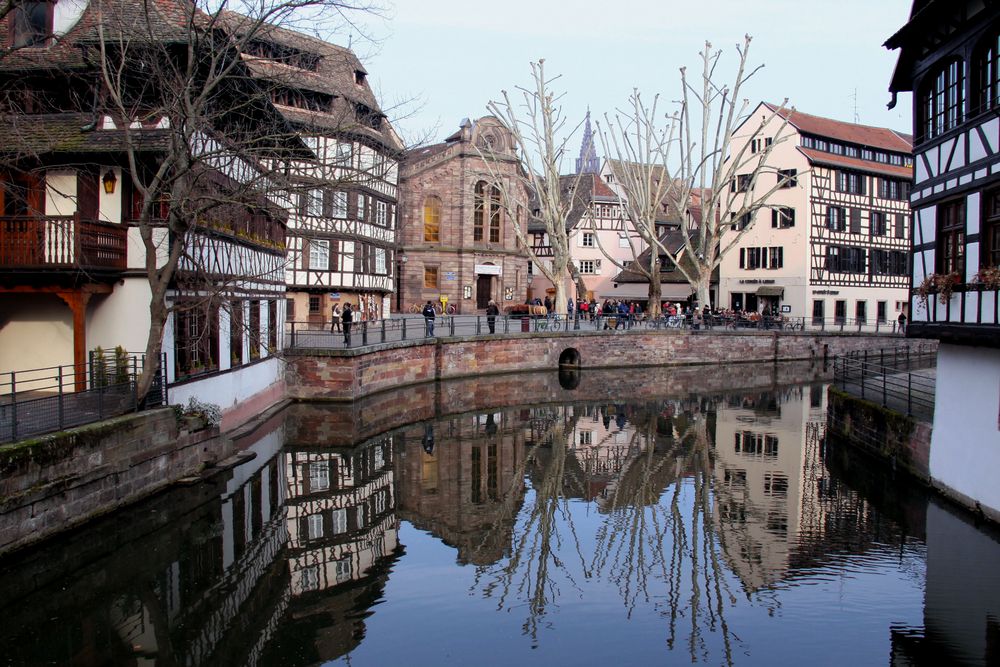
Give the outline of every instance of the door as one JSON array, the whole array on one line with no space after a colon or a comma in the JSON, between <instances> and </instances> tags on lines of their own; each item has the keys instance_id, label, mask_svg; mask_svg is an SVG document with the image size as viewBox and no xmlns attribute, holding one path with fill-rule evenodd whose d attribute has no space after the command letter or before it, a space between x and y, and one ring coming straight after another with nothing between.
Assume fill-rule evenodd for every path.
<instances>
[{"instance_id":1,"label":"door","mask_svg":"<svg viewBox=\"0 0 1000 667\"><path fill-rule=\"evenodd\" d=\"M492 297L492 275L479 275L477 278L476 305L477 309L485 309Z\"/></svg>"},{"instance_id":2,"label":"door","mask_svg":"<svg viewBox=\"0 0 1000 667\"><path fill-rule=\"evenodd\" d=\"M824 312L824 307L825 301L821 299L813 300L812 319L813 325L822 326L825 315Z\"/></svg>"}]
</instances>

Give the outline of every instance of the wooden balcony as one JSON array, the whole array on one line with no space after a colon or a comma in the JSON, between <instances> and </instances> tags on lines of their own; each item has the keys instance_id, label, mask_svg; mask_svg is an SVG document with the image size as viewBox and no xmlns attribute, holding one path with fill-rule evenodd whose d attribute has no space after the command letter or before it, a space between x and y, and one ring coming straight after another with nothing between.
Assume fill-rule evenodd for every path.
<instances>
[{"instance_id":1,"label":"wooden balcony","mask_svg":"<svg viewBox=\"0 0 1000 667\"><path fill-rule=\"evenodd\" d=\"M126 250L127 228L122 225L99 221L85 221L76 216L57 216L45 217L23 216L0 216L0 270L67 271L118 271L126 269Z\"/></svg>"}]
</instances>

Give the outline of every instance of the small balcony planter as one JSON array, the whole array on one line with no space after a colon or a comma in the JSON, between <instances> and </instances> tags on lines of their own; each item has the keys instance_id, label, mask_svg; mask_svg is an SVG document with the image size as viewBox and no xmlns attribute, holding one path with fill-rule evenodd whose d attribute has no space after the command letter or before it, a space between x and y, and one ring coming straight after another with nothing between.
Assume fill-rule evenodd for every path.
<instances>
[{"instance_id":1,"label":"small balcony planter","mask_svg":"<svg viewBox=\"0 0 1000 667\"><path fill-rule=\"evenodd\" d=\"M973 284L985 290L1000 290L1000 267L984 267L979 270L973 279Z\"/></svg>"},{"instance_id":2,"label":"small balcony planter","mask_svg":"<svg viewBox=\"0 0 1000 667\"><path fill-rule=\"evenodd\" d=\"M948 303L957 286L961 284L961 277L956 271L951 273L943 274L934 273L926 277L922 283L917 287L917 295L922 305L926 310L931 295L936 294L938 298L939 303L944 304Z\"/></svg>"}]
</instances>

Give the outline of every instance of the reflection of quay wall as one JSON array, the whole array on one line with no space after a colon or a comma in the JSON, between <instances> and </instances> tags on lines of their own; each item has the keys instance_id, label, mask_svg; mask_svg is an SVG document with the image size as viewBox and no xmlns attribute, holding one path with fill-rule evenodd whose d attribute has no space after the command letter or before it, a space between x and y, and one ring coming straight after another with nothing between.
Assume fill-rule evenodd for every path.
<instances>
[{"instance_id":1,"label":"reflection of quay wall","mask_svg":"<svg viewBox=\"0 0 1000 667\"><path fill-rule=\"evenodd\" d=\"M510 546L511 529L524 492L522 461L523 432L511 424L521 424L518 416L510 412L491 415L497 431L490 433L487 429L487 414L467 415L433 424L434 445L428 453L425 448L426 432L422 424L406 429L395 438L399 449L398 484L400 499L400 517L411 522L417 528L431 532L445 543L457 549L459 562L479 565L495 563Z\"/></svg>"},{"instance_id":2,"label":"reflection of quay wall","mask_svg":"<svg viewBox=\"0 0 1000 667\"><path fill-rule=\"evenodd\" d=\"M580 385L574 391L561 388L557 373L550 371L515 374L487 374L481 377L460 379L400 388L365 397L348 406L328 403L296 403L288 408L287 424L289 443L306 446L344 446L417 421L493 408L502 408L585 401L599 404L614 403L626 396L635 401L701 394L723 393L735 389L767 388L810 381L825 373L823 363L799 362L705 366L632 368L626 371L594 369L580 372Z\"/></svg>"},{"instance_id":3,"label":"reflection of quay wall","mask_svg":"<svg viewBox=\"0 0 1000 667\"><path fill-rule=\"evenodd\" d=\"M164 409L125 416L0 448L0 553L25 546L149 495L178 479L197 472L206 465L232 454L232 443L212 430L189 433L179 430L172 410Z\"/></svg>"},{"instance_id":4,"label":"reflection of quay wall","mask_svg":"<svg viewBox=\"0 0 1000 667\"><path fill-rule=\"evenodd\" d=\"M916 347L925 343L891 336L833 334L780 334L764 332L735 335L714 334L710 332L688 331L668 334L653 331L613 335L597 332L577 332L558 334L540 334L510 338L470 337L438 340L434 343L416 342L399 342L358 350L302 350L288 352L286 381L290 398L304 400L351 400L389 389L425 382L488 374L556 369L561 355L568 347L579 351L582 368L624 368L700 364L766 362L785 360L820 360L858 350L887 349Z\"/></svg>"}]
</instances>

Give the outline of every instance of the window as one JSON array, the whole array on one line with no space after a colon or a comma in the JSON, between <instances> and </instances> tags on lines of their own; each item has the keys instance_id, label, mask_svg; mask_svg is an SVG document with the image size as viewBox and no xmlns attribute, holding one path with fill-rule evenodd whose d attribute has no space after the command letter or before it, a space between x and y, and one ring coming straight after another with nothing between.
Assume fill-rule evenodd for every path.
<instances>
[{"instance_id":1,"label":"window","mask_svg":"<svg viewBox=\"0 0 1000 667\"><path fill-rule=\"evenodd\" d=\"M321 299L319 295L309 295L309 314L319 314L321 310Z\"/></svg>"},{"instance_id":2,"label":"window","mask_svg":"<svg viewBox=\"0 0 1000 667\"><path fill-rule=\"evenodd\" d=\"M438 279L438 267L424 267L424 289L433 289L437 288L439 284Z\"/></svg>"},{"instance_id":3,"label":"window","mask_svg":"<svg viewBox=\"0 0 1000 667\"><path fill-rule=\"evenodd\" d=\"M630 246L629 240L627 235L623 234L618 234L618 242L619 248L629 248Z\"/></svg>"},{"instance_id":4,"label":"window","mask_svg":"<svg viewBox=\"0 0 1000 667\"><path fill-rule=\"evenodd\" d=\"M749 173L744 175L737 175L731 183L731 192L745 192L750 188L751 176Z\"/></svg>"},{"instance_id":5,"label":"window","mask_svg":"<svg viewBox=\"0 0 1000 667\"><path fill-rule=\"evenodd\" d=\"M362 221L366 220L366 197L362 194L357 194L357 220Z\"/></svg>"},{"instance_id":6,"label":"window","mask_svg":"<svg viewBox=\"0 0 1000 667\"><path fill-rule=\"evenodd\" d=\"M772 145L773 139L769 137L765 138L756 138L751 141L751 152L754 154L764 151Z\"/></svg>"},{"instance_id":7,"label":"window","mask_svg":"<svg viewBox=\"0 0 1000 667\"><path fill-rule=\"evenodd\" d=\"M243 348L244 316L242 301L236 300L231 302L230 309L230 346L231 366L236 367L242 364Z\"/></svg>"},{"instance_id":8,"label":"window","mask_svg":"<svg viewBox=\"0 0 1000 667\"><path fill-rule=\"evenodd\" d=\"M856 247L831 245L827 247L826 262L826 269L831 272L838 273L865 273L866 269L867 252L865 248Z\"/></svg>"},{"instance_id":9,"label":"window","mask_svg":"<svg viewBox=\"0 0 1000 667\"><path fill-rule=\"evenodd\" d=\"M764 478L764 491L765 495L780 497L787 497L788 485L788 478L784 475L776 473L765 473Z\"/></svg>"},{"instance_id":10,"label":"window","mask_svg":"<svg viewBox=\"0 0 1000 667\"><path fill-rule=\"evenodd\" d=\"M783 268L783 247L772 247L767 250L769 250L769 259L767 268L772 269Z\"/></svg>"},{"instance_id":11,"label":"window","mask_svg":"<svg viewBox=\"0 0 1000 667\"><path fill-rule=\"evenodd\" d=\"M835 324L844 324L846 320L846 300L835 300Z\"/></svg>"},{"instance_id":12,"label":"window","mask_svg":"<svg viewBox=\"0 0 1000 667\"><path fill-rule=\"evenodd\" d=\"M1000 31L994 31L982 45L977 55L977 66L979 78L978 82L979 86L977 104L979 112L988 110L1000 106L1000 54Z\"/></svg>"},{"instance_id":13,"label":"window","mask_svg":"<svg viewBox=\"0 0 1000 667\"><path fill-rule=\"evenodd\" d=\"M249 324L248 328L249 348L249 357L251 361L259 359L261 355L261 309L259 300L251 300L249 303Z\"/></svg>"},{"instance_id":14,"label":"window","mask_svg":"<svg viewBox=\"0 0 1000 667\"><path fill-rule=\"evenodd\" d=\"M52 18L55 1L23 1L14 10L12 22L12 44L15 48L26 47L44 46L47 39L52 32Z\"/></svg>"},{"instance_id":15,"label":"window","mask_svg":"<svg viewBox=\"0 0 1000 667\"><path fill-rule=\"evenodd\" d=\"M429 196L425 198L423 209L423 218L424 228L423 237L425 242L432 243L440 242L440 230L441 200L436 196Z\"/></svg>"},{"instance_id":16,"label":"window","mask_svg":"<svg viewBox=\"0 0 1000 667\"><path fill-rule=\"evenodd\" d=\"M1000 188L984 194L985 208L982 225L982 238L980 256L982 266L1000 267Z\"/></svg>"},{"instance_id":17,"label":"window","mask_svg":"<svg viewBox=\"0 0 1000 667\"><path fill-rule=\"evenodd\" d=\"M901 213L897 213L895 216L895 237L898 239L902 239L906 238L907 218L905 214Z\"/></svg>"},{"instance_id":18,"label":"window","mask_svg":"<svg viewBox=\"0 0 1000 667\"><path fill-rule=\"evenodd\" d=\"M939 205L937 209L936 266L937 273L947 274L955 272L964 277L965 225L965 199L961 198Z\"/></svg>"},{"instance_id":19,"label":"window","mask_svg":"<svg viewBox=\"0 0 1000 667\"><path fill-rule=\"evenodd\" d=\"M601 259L593 259L591 260L581 260L579 268L581 274L588 275L593 275L600 274L601 270Z\"/></svg>"},{"instance_id":20,"label":"window","mask_svg":"<svg viewBox=\"0 0 1000 667\"><path fill-rule=\"evenodd\" d=\"M928 77L927 83L922 86L918 99L918 111L919 117L918 134L924 135L918 139L930 139L954 128L965 119L965 61L953 60L942 65L935 73Z\"/></svg>"},{"instance_id":21,"label":"window","mask_svg":"<svg viewBox=\"0 0 1000 667\"><path fill-rule=\"evenodd\" d=\"M595 240L595 234L592 232L582 232L580 239L580 245L583 247L593 248L596 245Z\"/></svg>"},{"instance_id":22,"label":"window","mask_svg":"<svg viewBox=\"0 0 1000 667\"><path fill-rule=\"evenodd\" d=\"M908 199L910 186L909 182L885 178L878 179L879 187L879 198L886 199L904 201Z\"/></svg>"},{"instance_id":23,"label":"window","mask_svg":"<svg viewBox=\"0 0 1000 667\"><path fill-rule=\"evenodd\" d=\"M887 226L886 215L884 212L872 211L870 214L870 235L875 236L885 236L887 233Z\"/></svg>"},{"instance_id":24,"label":"window","mask_svg":"<svg viewBox=\"0 0 1000 667\"><path fill-rule=\"evenodd\" d=\"M308 248L308 269L324 271L329 270L330 250L330 240L308 239L306 241Z\"/></svg>"},{"instance_id":25,"label":"window","mask_svg":"<svg viewBox=\"0 0 1000 667\"><path fill-rule=\"evenodd\" d=\"M582 430L578 432L579 437L578 442L579 445L591 445L592 441L593 431L587 430Z\"/></svg>"},{"instance_id":26,"label":"window","mask_svg":"<svg viewBox=\"0 0 1000 667\"><path fill-rule=\"evenodd\" d=\"M827 210L826 223L827 221L827 228L831 231L843 232L846 231L846 209L843 207L829 206Z\"/></svg>"},{"instance_id":27,"label":"window","mask_svg":"<svg viewBox=\"0 0 1000 667\"><path fill-rule=\"evenodd\" d=\"M384 202L378 201L380 202L376 202L376 211L375 224L385 227L388 219L388 205Z\"/></svg>"},{"instance_id":28,"label":"window","mask_svg":"<svg viewBox=\"0 0 1000 667\"><path fill-rule=\"evenodd\" d=\"M475 184L474 191L473 218L473 242L482 242L484 237L484 230L486 210L486 181L480 181Z\"/></svg>"},{"instance_id":29,"label":"window","mask_svg":"<svg viewBox=\"0 0 1000 667\"><path fill-rule=\"evenodd\" d=\"M277 333L278 327L278 301L273 299L267 301L268 309L268 348L269 354L275 354L278 349Z\"/></svg>"},{"instance_id":30,"label":"window","mask_svg":"<svg viewBox=\"0 0 1000 667\"><path fill-rule=\"evenodd\" d=\"M776 207L772 209L772 228L782 228L780 229L794 227L795 221L795 212L794 208L788 207Z\"/></svg>"},{"instance_id":31,"label":"window","mask_svg":"<svg viewBox=\"0 0 1000 667\"><path fill-rule=\"evenodd\" d=\"M490 200L490 218L489 243L499 243L501 239L502 209L501 202L501 192L498 186L495 185L491 187Z\"/></svg>"},{"instance_id":32,"label":"window","mask_svg":"<svg viewBox=\"0 0 1000 667\"><path fill-rule=\"evenodd\" d=\"M323 191L318 189L314 189L301 193L300 210L301 214L314 217L322 217L323 213Z\"/></svg>"},{"instance_id":33,"label":"window","mask_svg":"<svg viewBox=\"0 0 1000 667\"><path fill-rule=\"evenodd\" d=\"M850 234L861 234L861 209L857 208L852 208L850 211Z\"/></svg>"},{"instance_id":34,"label":"window","mask_svg":"<svg viewBox=\"0 0 1000 667\"><path fill-rule=\"evenodd\" d=\"M750 224L752 219L750 213L746 213L735 220L735 221L732 225L732 229L735 231L741 231L747 228Z\"/></svg>"},{"instance_id":35,"label":"window","mask_svg":"<svg viewBox=\"0 0 1000 667\"><path fill-rule=\"evenodd\" d=\"M838 171L836 175L837 185L837 191L852 194L865 194L865 185L866 177L856 172L844 171Z\"/></svg>"},{"instance_id":36,"label":"window","mask_svg":"<svg viewBox=\"0 0 1000 667\"><path fill-rule=\"evenodd\" d=\"M346 192L340 191L327 191L327 195L329 202L329 213L331 217L343 219L348 217L348 197Z\"/></svg>"},{"instance_id":37,"label":"window","mask_svg":"<svg viewBox=\"0 0 1000 667\"><path fill-rule=\"evenodd\" d=\"M309 540L321 539L324 535L322 514L312 514L307 516L308 536Z\"/></svg>"},{"instance_id":38,"label":"window","mask_svg":"<svg viewBox=\"0 0 1000 667\"><path fill-rule=\"evenodd\" d=\"M332 515L331 532L335 535L347 532L347 510L343 508L339 509L332 510Z\"/></svg>"},{"instance_id":39,"label":"window","mask_svg":"<svg viewBox=\"0 0 1000 667\"><path fill-rule=\"evenodd\" d=\"M375 274L384 275L387 273L387 253L385 248L377 247L374 250L375 265L374 270Z\"/></svg>"},{"instance_id":40,"label":"window","mask_svg":"<svg viewBox=\"0 0 1000 667\"><path fill-rule=\"evenodd\" d=\"M330 487L330 468L327 462L323 461L321 462L311 462L308 466L309 487L310 491L327 491Z\"/></svg>"},{"instance_id":41,"label":"window","mask_svg":"<svg viewBox=\"0 0 1000 667\"><path fill-rule=\"evenodd\" d=\"M175 371L178 376L197 374L215 369L218 359L218 305L193 301L188 303L176 304L174 341L175 361Z\"/></svg>"},{"instance_id":42,"label":"window","mask_svg":"<svg viewBox=\"0 0 1000 667\"><path fill-rule=\"evenodd\" d=\"M797 186L797 169L792 169L782 170L778 169L778 182L782 188L791 188Z\"/></svg>"}]
</instances>

